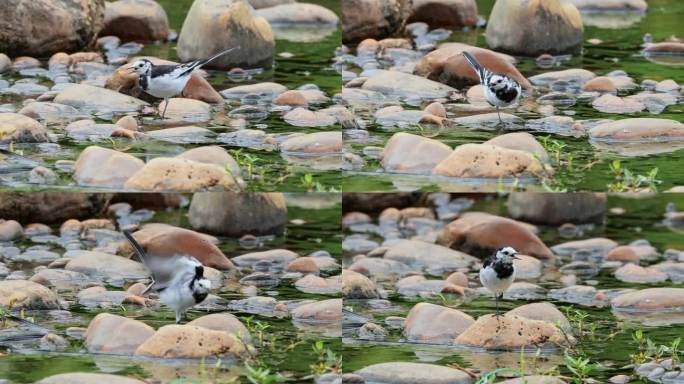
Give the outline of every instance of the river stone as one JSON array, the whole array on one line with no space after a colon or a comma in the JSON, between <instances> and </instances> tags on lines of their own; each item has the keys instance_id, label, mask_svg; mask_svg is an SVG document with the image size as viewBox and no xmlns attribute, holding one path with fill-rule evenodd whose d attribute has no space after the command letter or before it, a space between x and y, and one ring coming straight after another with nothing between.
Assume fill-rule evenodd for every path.
<instances>
[{"instance_id":1,"label":"river stone","mask_svg":"<svg viewBox=\"0 0 684 384\"><path fill-rule=\"evenodd\" d=\"M273 264L281 265L284 267L299 256L297 253L284 249L273 249L267 251L255 252L244 254L231 259L235 264L241 267L251 267L258 262L267 262Z\"/></svg>"},{"instance_id":2,"label":"river stone","mask_svg":"<svg viewBox=\"0 0 684 384\"><path fill-rule=\"evenodd\" d=\"M342 270L342 293L345 299L367 299L378 298L377 288L373 282L367 277L354 271L348 270Z\"/></svg>"},{"instance_id":3,"label":"river stone","mask_svg":"<svg viewBox=\"0 0 684 384\"><path fill-rule=\"evenodd\" d=\"M29 117L16 113L0 113L0 144L6 144L12 142L18 143L29 142L48 142L47 130L41 123Z\"/></svg>"},{"instance_id":4,"label":"river stone","mask_svg":"<svg viewBox=\"0 0 684 384\"><path fill-rule=\"evenodd\" d=\"M542 273L542 262L537 258L521 254L517 254L518 259L513 261L516 269L516 279L536 279L540 277Z\"/></svg>"},{"instance_id":5,"label":"river stone","mask_svg":"<svg viewBox=\"0 0 684 384\"><path fill-rule=\"evenodd\" d=\"M490 14L487 25L486 34L487 45L492 49L521 55L534 56L544 53L563 53L574 52L581 46L583 33L582 19L578 10L574 5L555 0L544 0L540 1L528 0L501 0L496 2Z\"/></svg>"},{"instance_id":6,"label":"river stone","mask_svg":"<svg viewBox=\"0 0 684 384\"><path fill-rule=\"evenodd\" d=\"M128 179L124 186L124 188L160 192L168 192L172 191L187 192L210 189L224 189L231 190L240 189L240 186L236 183L236 179L223 168L212 164L208 164L180 158L164 158L160 157L150 161L142 168Z\"/></svg>"},{"instance_id":7,"label":"river stone","mask_svg":"<svg viewBox=\"0 0 684 384\"><path fill-rule=\"evenodd\" d=\"M153 0L120 0L106 3L104 17L104 27L99 36L117 36L123 41L137 41L166 40L169 33L169 25L167 16L162 6Z\"/></svg>"},{"instance_id":8,"label":"river stone","mask_svg":"<svg viewBox=\"0 0 684 384\"><path fill-rule=\"evenodd\" d=\"M241 175L241 171L237 163L227 150L219 146L214 145L212 146L207 146L192 148L176 156L178 158L190 160L202 163L213 164L227 169L233 176L237 177Z\"/></svg>"},{"instance_id":9,"label":"river stone","mask_svg":"<svg viewBox=\"0 0 684 384\"><path fill-rule=\"evenodd\" d=\"M400 262L412 268L429 271L433 274L439 274L448 271L452 271L461 268L467 268L477 259L465 253L450 249L446 247L417 240L401 240L389 247L384 254L384 259Z\"/></svg>"},{"instance_id":10,"label":"river stone","mask_svg":"<svg viewBox=\"0 0 684 384\"><path fill-rule=\"evenodd\" d=\"M552 325L559 324L562 329L567 331L571 330L571 325L563 313L553 304L549 302L540 302L536 303L532 303L523 305L515 308L507 312L506 315L518 316L534 320L544 321Z\"/></svg>"},{"instance_id":11,"label":"river stone","mask_svg":"<svg viewBox=\"0 0 684 384\"><path fill-rule=\"evenodd\" d=\"M85 333L85 339L84 344L89 353L102 353L113 354L132 355L139 346L153 335L155 331L152 327L140 321L106 313L100 313L91 321Z\"/></svg>"},{"instance_id":12,"label":"river stone","mask_svg":"<svg viewBox=\"0 0 684 384\"><path fill-rule=\"evenodd\" d=\"M478 20L478 9L475 0L443 0L439 1L429 0L413 0L412 11L407 23L422 22L426 23L432 28L443 28L451 30L458 30L464 27L475 26Z\"/></svg>"},{"instance_id":13,"label":"river stone","mask_svg":"<svg viewBox=\"0 0 684 384\"><path fill-rule=\"evenodd\" d=\"M525 175L542 175L545 171L544 167L538 159L528 152L513 149L509 149L489 144L464 144L455 148L452 153L433 168L432 173L436 175L465 178L490 178L517 177Z\"/></svg>"},{"instance_id":14,"label":"river stone","mask_svg":"<svg viewBox=\"0 0 684 384\"><path fill-rule=\"evenodd\" d=\"M422 77L397 71L378 70L373 73L363 85L361 89L377 92L392 98L410 98L435 99L445 97L452 93L457 91L454 88Z\"/></svg>"},{"instance_id":15,"label":"river stone","mask_svg":"<svg viewBox=\"0 0 684 384\"><path fill-rule=\"evenodd\" d=\"M343 43L351 43L358 42L367 38L372 38L379 39L393 35L401 30L411 12L411 1L401 0L346 0L342 9L342 18L344 22L342 24L342 35Z\"/></svg>"},{"instance_id":16,"label":"river stone","mask_svg":"<svg viewBox=\"0 0 684 384\"><path fill-rule=\"evenodd\" d=\"M190 206L188 216L190 223L193 228L215 234L233 237L239 237L246 234L258 235L281 234L287 222L287 209L284 197L281 193L266 193L262 194L219 192L194 193Z\"/></svg>"},{"instance_id":17,"label":"river stone","mask_svg":"<svg viewBox=\"0 0 684 384\"><path fill-rule=\"evenodd\" d=\"M141 263L118 256L100 252L90 251L78 251L78 255L70 259L64 268L68 270L82 273L94 279L103 280L114 286L122 286L127 282L139 280L149 277L149 273L145 266Z\"/></svg>"},{"instance_id":18,"label":"river stone","mask_svg":"<svg viewBox=\"0 0 684 384\"><path fill-rule=\"evenodd\" d=\"M205 143L213 141L215 133L209 129L196 126L180 126L182 127L177 127L161 129L148 132L147 136L152 139L173 143L182 144ZM176 120L181 124L187 122L187 121Z\"/></svg>"},{"instance_id":19,"label":"river stone","mask_svg":"<svg viewBox=\"0 0 684 384\"><path fill-rule=\"evenodd\" d=\"M246 353L245 345L234 335L223 331L217 331L193 325L167 325L162 327L136 349L134 355L139 356L146 356L166 358L197 358L230 355L234 357L239 357Z\"/></svg>"},{"instance_id":20,"label":"river stone","mask_svg":"<svg viewBox=\"0 0 684 384\"><path fill-rule=\"evenodd\" d=\"M662 312L669 311L681 311L684 306L684 288L648 288L637 291L625 293L616 297L611 300L611 304L614 310L618 311L633 312L647 312L658 311Z\"/></svg>"},{"instance_id":21,"label":"river stone","mask_svg":"<svg viewBox=\"0 0 684 384\"><path fill-rule=\"evenodd\" d=\"M499 384L566 384L566 382L560 378L551 376L545 376L537 375L527 376L527 375L523 378L519 378L511 379L499 382Z\"/></svg>"},{"instance_id":22,"label":"river stone","mask_svg":"<svg viewBox=\"0 0 684 384\"><path fill-rule=\"evenodd\" d=\"M205 328L211 330L220 331L235 335L237 337L242 341L246 343L250 342L251 338L249 331L235 315L227 312L220 313L216 313L205 315L190 321L187 325L195 326Z\"/></svg>"},{"instance_id":23,"label":"river stone","mask_svg":"<svg viewBox=\"0 0 684 384\"><path fill-rule=\"evenodd\" d=\"M109 374L95 373L86 373L79 372L75 373L66 373L54 375L48 377L36 382L36 384L89 384L96 383L119 384L145 384L145 382L143 381L131 378Z\"/></svg>"},{"instance_id":24,"label":"river stone","mask_svg":"<svg viewBox=\"0 0 684 384\"><path fill-rule=\"evenodd\" d=\"M519 316L507 314L500 317L489 315L482 316L473 324L455 339L455 344L462 344L480 348L504 350L517 349L521 347L534 346L541 347L547 345L565 344L566 340L561 332L554 326L544 321L534 320Z\"/></svg>"},{"instance_id":25,"label":"river stone","mask_svg":"<svg viewBox=\"0 0 684 384\"><path fill-rule=\"evenodd\" d=\"M452 150L449 146L440 142L440 141L404 132L400 132L394 134L387 142L383 151L381 163L385 171L392 172L423 174L429 174L434 167L451 154Z\"/></svg>"},{"instance_id":26,"label":"river stone","mask_svg":"<svg viewBox=\"0 0 684 384\"><path fill-rule=\"evenodd\" d=\"M255 12L256 15L265 18L272 26L283 25L304 25L308 26L317 25L336 25L339 19L334 12L322 6L316 4L298 3L293 3L295 2L277 5L271 7L261 8Z\"/></svg>"},{"instance_id":27,"label":"river stone","mask_svg":"<svg viewBox=\"0 0 684 384\"><path fill-rule=\"evenodd\" d=\"M62 91L55 97L54 102L57 103L69 105L78 109L83 112L93 113L105 110L117 113L132 112L140 110L143 107L149 105L147 102L107 89L85 84L77 84L67 88Z\"/></svg>"},{"instance_id":28,"label":"river stone","mask_svg":"<svg viewBox=\"0 0 684 384\"><path fill-rule=\"evenodd\" d=\"M614 94L618 91L616 85L612 82L610 77L603 76L599 76L592 79L585 83L582 88L584 91L593 92L599 92L610 93Z\"/></svg>"},{"instance_id":29,"label":"river stone","mask_svg":"<svg viewBox=\"0 0 684 384\"><path fill-rule=\"evenodd\" d=\"M43 120L49 122L64 120L68 121L77 119L84 116L74 108L70 106L66 105L49 102L32 102L21 109L18 113L29 117Z\"/></svg>"},{"instance_id":30,"label":"river stone","mask_svg":"<svg viewBox=\"0 0 684 384\"><path fill-rule=\"evenodd\" d=\"M296 259L289 263L286 267L286 271L291 272L297 272L305 274L313 274L317 275L320 274L320 269L315 261L316 257L305 256L307 257L300 257Z\"/></svg>"},{"instance_id":31,"label":"river stone","mask_svg":"<svg viewBox=\"0 0 684 384\"><path fill-rule=\"evenodd\" d=\"M281 94L287 91L287 87L278 83L268 82L237 86L223 90L219 93L226 98L241 98L249 94L254 94L272 99Z\"/></svg>"},{"instance_id":32,"label":"river stone","mask_svg":"<svg viewBox=\"0 0 684 384\"><path fill-rule=\"evenodd\" d=\"M92 194L77 192L33 192L29 193L13 192L4 192L0 201L0 217L8 219L14 219L20 222L30 223L35 222L36 218L41 218L42 222L47 224L60 223L68 219L77 218L81 219L90 218L102 212L109 197L103 194Z\"/></svg>"},{"instance_id":33,"label":"river stone","mask_svg":"<svg viewBox=\"0 0 684 384\"><path fill-rule=\"evenodd\" d=\"M166 107L165 120L168 120L175 124L180 123L204 123L209 121L211 117L210 105L204 101L187 98L176 97L169 99L168 107ZM159 114L161 114L165 107L166 101L162 100L157 109Z\"/></svg>"},{"instance_id":34,"label":"river stone","mask_svg":"<svg viewBox=\"0 0 684 384\"><path fill-rule=\"evenodd\" d=\"M597 111L608 113L615 113L619 114L640 112L646 108L644 104L633 99L625 98L609 94L605 94L592 101L592 105Z\"/></svg>"},{"instance_id":35,"label":"river stone","mask_svg":"<svg viewBox=\"0 0 684 384\"><path fill-rule=\"evenodd\" d=\"M58 291L74 291L95 284L96 282L83 273L61 269L44 268L39 271L28 280L38 283L47 287L56 289Z\"/></svg>"},{"instance_id":36,"label":"river stone","mask_svg":"<svg viewBox=\"0 0 684 384\"><path fill-rule=\"evenodd\" d=\"M629 245L625 246L619 246L612 249L607 253L604 259L606 261L615 261L639 263L641 260L650 261L657 259L659 255L656 249L650 245Z\"/></svg>"},{"instance_id":37,"label":"river stone","mask_svg":"<svg viewBox=\"0 0 684 384\"><path fill-rule=\"evenodd\" d=\"M564 0L565 2L573 4L582 12L621 11L646 11L647 7L647 4L645 0L604 0L600 1L590 0Z\"/></svg>"},{"instance_id":38,"label":"river stone","mask_svg":"<svg viewBox=\"0 0 684 384\"><path fill-rule=\"evenodd\" d=\"M328 323L341 321L342 317L342 299L329 299L301 305L291 311L293 320L300 322L308 322L319 323L323 322Z\"/></svg>"},{"instance_id":39,"label":"river stone","mask_svg":"<svg viewBox=\"0 0 684 384\"><path fill-rule=\"evenodd\" d=\"M652 267L645 268L635 264L629 263L614 271L614 276L620 281L632 283L658 283L666 281L668 278L668 274Z\"/></svg>"},{"instance_id":40,"label":"river stone","mask_svg":"<svg viewBox=\"0 0 684 384\"><path fill-rule=\"evenodd\" d=\"M590 129L589 133L591 138L606 141L631 141L652 140L656 138L663 139L680 139L684 138L684 124L674 120L649 118L630 118L601 124Z\"/></svg>"},{"instance_id":41,"label":"river stone","mask_svg":"<svg viewBox=\"0 0 684 384\"><path fill-rule=\"evenodd\" d=\"M400 362L391 362L370 365L355 372L362 377L367 383L390 384L413 384L417 383L426 384L473 384L473 379L469 375L461 370L439 365L422 363Z\"/></svg>"},{"instance_id":42,"label":"river stone","mask_svg":"<svg viewBox=\"0 0 684 384\"><path fill-rule=\"evenodd\" d=\"M549 161L549 157L543 146L538 142L534 136L526 132L514 132L501 135L484 142L484 144L488 144L497 146L504 148L523 151L532 154L541 161L545 163Z\"/></svg>"},{"instance_id":43,"label":"river stone","mask_svg":"<svg viewBox=\"0 0 684 384\"><path fill-rule=\"evenodd\" d=\"M348 266L348 270L360 273L364 275L378 279L389 276L396 275L400 277L418 272L404 263L393 260L371 257L365 257L357 260L352 265Z\"/></svg>"},{"instance_id":44,"label":"river stone","mask_svg":"<svg viewBox=\"0 0 684 384\"><path fill-rule=\"evenodd\" d=\"M5 54L4 53L0 53L0 74L7 72L12 66L12 62L10 58Z\"/></svg>"},{"instance_id":45,"label":"river stone","mask_svg":"<svg viewBox=\"0 0 684 384\"><path fill-rule=\"evenodd\" d=\"M612 249L618 246L618 243L610 239L604 238L590 238L592 239L579 240L562 243L551 247L552 251L556 254L563 256L567 256L578 251L583 251L598 252L602 254L608 253Z\"/></svg>"},{"instance_id":46,"label":"river stone","mask_svg":"<svg viewBox=\"0 0 684 384\"><path fill-rule=\"evenodd\" d=\"M132 235L149 255L172 255L178 253L190 255L199 260L203 265L221 270L230 270L235 268L233 264L214 243L217 239L207 235L187 229L173 226L167 224L151 223L145 225L139 230ZM132 258L133 250L127 241L121 246L122 254Z\"/></svg>"},{"instance_id":47,"label":"river stone","mask_svg":"<svg viewBox=\"0 0 684 384\"><path fill-rule=\"evenodd\" d=\"M497 249L507 246L511 246L521 254L533 256L540 259L550 259L554 257L551 251L534 232L531 225L521 223L511 219L482 212L467 212L443 228L437 239L437 243L473 254L482 255L489 255Z\"/></svg>"},{"instance_id":48,"label":"river stone","mask_svg":"<svg viewBox=\"0 0 684 384\"><path fill-rule=\"evenodd\" d=\"M262 67L271 68L275 46L273 33L269 24L263 17L256 16L255 12L247 2L242 0L195 0L186 15L178 40L177 52L180 59L184 62L207 58L217 53L230 48L239 47L233 51L214 60L205 67L227 69L234 67Z\"/></svg>"},{"instance_id":49,"label":"river stone","mask_svg":"<svg viewBox=\"0 0 684 384\"><path fill-rule=\"evenodd\" d=\"M0 282L0 306L7 308L11 306L13 308L36 309L40 310L47 309L59 309L59 299L57 295L49 289L44 286L34 282L25 280L6 280Z\"/></svg>"},{"instance_id":50,"label":"river stone","mask_svg":"<svg viewBox=\"0 0 684 384\"><path fill-rule=\"evenodd\" d=\"M280 144L280 147L283 152L294 153L320 154L331 153L342 153L342 133L339 131L332 131L330 132L319 132L294 136L289 138Z\"/></svg>"},{"instance_id":51,"label":"river stone","mask_svg":"<svg viewBox=\"0 0 684 384\"><path fill-rule=\"evenodd\" d=\"M145 163L141 160L129 154L110 149L97 146L90 146L81 152L76 162L73 177L76 182L80 185L113 188L122 188L128 179L137 172L144 167Z\"/></svg>"},{"instance_id":52,"label":"river stone","mask_svg":"<svg viewBox=\"0 0 684 384\"><path fill-rule=\"evenodd\" d=\"M535 85L548 85L554 82L559 81L569 82L583 84L596 77L594 73L585 69L577 68L558 71L554 71L542 73L531 77L528 79Z\"/></svg>"},{"instance_id":53,"label":"river stone","mask_svg":"<svg viewBox=\"0 0 684 384\"><path fill-rule=\"evenodd\" d=\"M566 223L603 223L607 201L605 193L583 193L569 194L531 193L511 193L507 199L508 214L514 219L534 223L552 225L558 225Z\"/></svg>"},{"instance_id":54,"label":"river stone","mask_svg":"<svg viewBox=\"0 0 684 384\"><path fill-rule=\"evenodd\" d=\"M103 26L105 0L88 0L76 2L69 0L36 0L32 1L14 0L5 0L0 10L0 52L4 52L13 57L22 55L39 56L48 56L53 53L63 51L75 51L92 44Z\"/></svg>"},{"instance_id":55,"label":"river stone","mask_svg":"<svg viewBox=\"0 0 684 384\"><path fill-rule=\"evenodd\" d=\"M453 340L476 321L469 315L456 309L449 308L429 303L417 303L409 312L404 323L404 328L403 333L407 340L413 342L419 342L435 344L451 344Z\"/></svg>"},{"instance_id":56,"label":"river stone","mask_svg":"<svg viewBox=\"0 0 684 384\"><path fill-rule=\"evenodd\" d=\"M20 223L14 220L6 220L0 219L0 242L5 242L12 241L19 238L23 236L24 231Z\"/></svg>"}]
</instances>

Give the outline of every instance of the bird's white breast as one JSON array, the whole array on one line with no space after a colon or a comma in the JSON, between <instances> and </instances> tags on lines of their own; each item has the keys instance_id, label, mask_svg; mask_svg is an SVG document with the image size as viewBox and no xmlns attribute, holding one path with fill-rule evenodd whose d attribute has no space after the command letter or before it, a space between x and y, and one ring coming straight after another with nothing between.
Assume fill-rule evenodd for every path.
<instances>
[{"instance_id":1,"label":"bird's white breast","mask_svg":"<svg viewBox=\"0 0 684 384\"><path fill-rule=\"evenodd\" d=\"M190 76L184 76L180 78L176 78L173 72L167 75L163 75L155 78L150 78L148 86L147 93L158 98L168 98L176 96L182 93L182 92L190 78Z\"/></svg>"},{"instance_id":2,"label":"bird's white breast","mask_svg":"<svg viewBox=\"0 0 684 384\"><path fill-rule=\"evenodd\" d=\"M490 267L485 267L481 269L479 274L482 285L495 294L499 294L504 292L508 289L515 279L515 269L509 277L502 279L498 278L496 271Z\"/></svg>"}]
</instances>

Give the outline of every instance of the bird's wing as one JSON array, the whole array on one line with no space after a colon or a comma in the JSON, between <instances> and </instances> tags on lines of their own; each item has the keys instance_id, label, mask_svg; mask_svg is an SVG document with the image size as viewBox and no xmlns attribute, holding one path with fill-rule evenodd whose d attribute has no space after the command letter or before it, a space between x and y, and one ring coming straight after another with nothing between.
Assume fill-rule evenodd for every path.
<instances>
[{"instance_id":1,"label":"bird's wing","mask_svg":"<svg viewBox=\"0 0 684 384\"><path fill-rule=\"evenodd\" d=\"M157 278L157 282L155 288L158 290L162 289L176 282L182 282L189 281L196 275L198 267L202 268L202 276L203 274L203 266L198 260L191 256L187 255L175 255L170 257L156 257L151 259L152 267Z\"/></svg>"},{"instance_id":2,"label":"bird's wing","mask_svg":"<svg viewBox=\"0 0 684 384\"><path fill-rule=\"evenodd\" d=\"M178 77L177 74L183 71L184 65L183 64L179 65L156 65L152 66L152 69L150 74L152 78L156 78L160 76L169 75L172 77Z\"/></svg>"},{"instance_id":3,"label":"bird's wing","mask_svg":"<svg viewBox=\"0 0 684 384\"><path fill-rule=\"evenodd\" d=\"M234 47L223 51L207 59L198 60L184 64L178 67L183 69L175 76L177 77L182 77L210 62L219 57L239 48L240 47Z\"/></svg>"},{"instance_id":4,"label":"bird's wing","mask_svg":"<svg viewBox=\"0 0 684 384\"><path fill-rule=\"evenodd\" d=\"M486 83L486 79L491 76L491 72L482 66L469 52L463 51L462 53L463 55L476 72L479 78L481 83Z\"/></svg>"}]
</instances>

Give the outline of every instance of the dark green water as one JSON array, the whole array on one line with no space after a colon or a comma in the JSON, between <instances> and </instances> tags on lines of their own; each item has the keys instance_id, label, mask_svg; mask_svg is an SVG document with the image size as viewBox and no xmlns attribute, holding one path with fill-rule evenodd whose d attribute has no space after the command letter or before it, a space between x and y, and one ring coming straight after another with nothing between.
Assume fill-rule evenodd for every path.
<instances>
[{"instance_id":1,"label":"dark green water","mask_svg":"<svg viewBox=\"0 0 684 384\"><path fill-rule=\"evenodd\" d=\"M682 67L654 64L639 55L644 34L651 33L654 42L660 42L674 35L681 37L681 21L684 17L684 2L677 0L648 0L649 9L642 19L628 27L620 29L610 29L585 26L583 53L550 69L540 69L532 58L520 58L517 67L524 76L529 77L545 72L575 68L584 68L601 76L615 70L623 70L638 84L645 79L660 81L669 78L680 84L684 82L684 71ZM638 174L647 175L651 169L658 167L658 179L663 182L657 187L661 191L684 183L684 169L681 165L684 157L684 150L663 154L638 157L625 157L598 150L592 147L587 138L570 138L551 134L552 139L558 140L568 145L562 152L573 157L574 171L569 171L564 167L556 167L556 179L561 181L553 186L569 191L589 190L594 191L605 191L614 178L609 166L610 162L615 159L621 160L623 166ZM457 191L472 190L456 179L441 183L423 176L376 174L379 164L373 160L358 174L346 174L343 185L344 191L390 191L400 189L399 184L411 189ZM572 117L576 120L593 119L619 119L637 117L670 118L684 123L684 108L681 104L668 107L662 114L652 115L647 112L616 115L599 112L585 102L579 102L570 109L577 113ZM431 130L431 134L438 133L437 137L429 136L453 147L467 143L483 142L505 132L475 131L452 125L440 130ZM447 41L462 42L487 48L483 28L469 32L454 32ZM399 129L381 129L375 125L370 125L371 136L384 142ZM501 189L516 189L515 185L497 186L497 180L475 189L489 192ZM480 15L489 16L494 0L477 0ZM585 42L594 38L602 40L602 44L594 45ZM543 189L541 185L534 183L526 187L531 190ZM354 152L358 153L366 144L353 144ZM529 132L539 138L550 134ZM539 118L539 116L517 114L524 118ZM589 168L591 162L597 162ZM410 133L418 134L418 130Z\"/></svg>"},{"instance_id":2,"label":"dark green water","mask_svg":"<svg viewBox=\"0 0 684 384\"><path fill-rule=\"evenodd\" d=\"M562 303L550 300L560 308L567 307L587 312L589 316L585 321L587 327L594 324L596 328L593 334L582 339L579 346L592 361L600 364L600 368L591 374L591 378L605 384L611 376L619 374L631 374L629 355L637 352L637 345L632 339L633 330L640 329L657 344L669 345L674 338L684 336L684 324L654 327L616 318L609 309ZM359 341L353 337L346 338L343 346L345 371L354 371L372 364L392 361L425 362L443 365L454 364L484 373L496 368L506 367L519 370L520 352L489 352L442 346L398 343L402 335L396 330L390 334L389 343L379 343ZM684 250L684 237L662 225L666 205L672 201L680 212L684 207L684 197L680 194L660 194L637 199L613 195L609 197L609 208L624 208L626 213L619 215L608 213L603 225L598 225L578 239L597 237L607 237L623 245L638 239L647 239L660 253L670 248ZM526 362L528 374L550 373L572 376L563 363L563 350L545 350L541 351L527 351L522 359ZM345 307L351 307L362 314L370 316L380 325L387 316L406 316L409 309L419 301L425 301L444 306L442 300L411 300L394 295L389 298L393 305L392 310L372 310L362 301L345 301ZM463 311L476 318L481 315L495 311L493 300L483 298L462 302L455 298L447 298L447 305ZM486 198L480 198L470 210L487 212L499 215L507 215L506 199L490 195ZM593 280L598 280L597 289L624 287L639 288L661 286L683 286L669 282L660 284L629 284L618 281L609 273L603 272ZM569 240L560 237L556 228L540 227L540 237L549 247ZM507 301L502 306L503 311L525 304L530 301ZM549 289L562 287L558 282L544 282L543 278L539 285ZM638 380L631 382L646 383Z\"/></svg>"},{"instance_id":3,"label":"dark green water","mask_svg":"<svg viewBox=\"0 0 684 384\"><path fill-rule=\"evenodd\" d=\"M223 360L216 369L217 361L181 360L167 361L119 356L86 354L80 343L69 337L71 345L65 353L43 353L35 351L12 352L6 356L0 356L0 379L8 379L13 383L30 383L51 375L69 372L103 372L178 383L248 383L247 379L238 377L245 372L244 364L235 360ZM245 323L251 318L269 325L264 331L264 339L275 340L274 347L259 348L258 359L273 372L279 372L289 378L289 382L310 382L310 365L316 363L318 355L313 352L312 345L321 339L327 348L337 352L341 351L341 340L315 328L305 329L296 327L289 317L283 319L233 312ZM341 258L340 236L341 208L337 203L329 203L336 197L328 196L328 207L320 209L305 209L289 205L288 210L288 221L303 220L303 224L287 224L284 234L265 242L263 246L248 250L240 247L237 238L220 238L219 246L229 258L249 252L285 248L306 256L315 251L326 250L340 262ZM154 310L145 310L133 305L125 305L121 308L107 309L106 312L138 319L155 328L174 323L173 313L165 307ZM37 319L39 324L44 325L63 335L66 329L73 326L85 327L96 314L102 311L77 306L71 309L74 319L62 322L52 321L48 322L45 314L37 310L26 314ZM259 295L266 296L273 290L278 300L329 299L335 296L327 295L305 294L296 290L290 282L281 282L278 286L259 290ZM159 212L153 221L188 227L187 210ZM229 300L244 298L237 292L238 286L232 282L218 295ZM207 313L199 311L190 311L188 315L188 321ZM187 381L171 381L180 377L187 378Z\"/></svg>"}]
</instances>

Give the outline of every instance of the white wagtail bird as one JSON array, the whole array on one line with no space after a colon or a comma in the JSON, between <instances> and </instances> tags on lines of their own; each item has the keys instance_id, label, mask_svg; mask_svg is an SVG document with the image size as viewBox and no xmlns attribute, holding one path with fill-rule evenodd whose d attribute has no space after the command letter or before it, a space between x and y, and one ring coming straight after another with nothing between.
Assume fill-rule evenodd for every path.
<instances>
[{"instance_id":1,"label":"white wagtail bird","mask_svg":"<svg viewBox=\"0 0 684 384\"><path fill-rule=\"evenodd\" d=\"M164 110L161 115L162 120L164 117L169 98L173 97L182 93L193 72L211 61L236 49L236 47L221 52L209 58L176 65L155 65L150 61L146 59L141 59L134 62L131 66L130 71L139 74L139 83L142 89L147 93L155 97L164 99L165 103Z\"/></svg>"},{"instance_id":2,"label":"white wagtail bird","mask_svg":"<svg viewBox=\"0 0 684 384\"><path fill-rule=\"evenodd\" d=\"M176 323L180 323L183 315L188 309L204 301L208 295L211 285L210 281L204 277L204 266L195 258L188 255L159 256L148 255L128 231L122 232L131 245L139 258L152 274L152 283L144 290L143 294L150 292L157 292L161 302L174 310Z\"/></svg>"},{"instance_id":3,"label":"white wagtail bird","mask_svg":"<svg viewBox=\"0 0 684 384\"><path fill-rule=\"evenodd\" d=\"M499 110L500 107L506 107L515 103L521 95L522 89L519 83L510 77L502 74L496 74L483 67L470 53L464 51L463 55L478 75L481 84L484 88L485 97L490 105L495 106L499 119L499 124L503 124Z\"/></svg>"},{"instance_id":4,"label":"white wagtail bird","mask_svg":"<svg viewBox=\"0 0 684 384\"><path fill-rule=\"evenodd\" d=\"M494 293L496 304L496 316L500 316L499 309L499 301L503 298L503 294L514 281L516 272L513 260L518 259L516 250L511 247L505 247L497 250L493 256L485 260L484 264L479 273L481 283L485 288Z\"/></svg>"}]
</instances>

